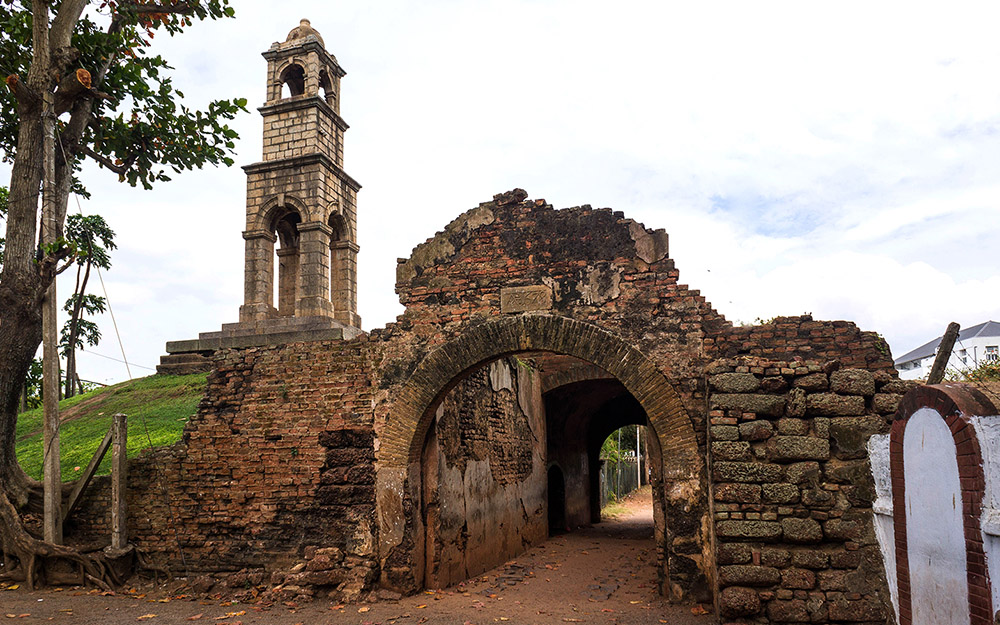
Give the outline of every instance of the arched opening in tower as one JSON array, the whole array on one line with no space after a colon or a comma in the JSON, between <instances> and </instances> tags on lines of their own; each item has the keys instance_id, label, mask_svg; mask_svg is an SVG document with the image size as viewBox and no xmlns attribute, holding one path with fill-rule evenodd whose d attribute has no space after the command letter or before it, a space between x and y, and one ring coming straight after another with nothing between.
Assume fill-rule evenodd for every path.
<instances>
[{"instance_id":1,"label":"arched opening in tower","mask_svg":"<svg viewBox=\"0 0 1000 625\"><path fill-rule=\"evenodd\" d=\"M336 109L336 94L328 72L324 69L319 72L319 85L321 94L325 102Z\"/></svg>"},{"instance_id":2,"label":"arched opening in tower","mask_svg":"<svg viewBox=\"0 0 1000 625\"><path fill-rule=\"evenodd\" d=\"M293 63L283 70L280 79L282 86L282 98L292 97L302 95L305 90L305 72L303 67Z\"/></svg>"}]
</instances>

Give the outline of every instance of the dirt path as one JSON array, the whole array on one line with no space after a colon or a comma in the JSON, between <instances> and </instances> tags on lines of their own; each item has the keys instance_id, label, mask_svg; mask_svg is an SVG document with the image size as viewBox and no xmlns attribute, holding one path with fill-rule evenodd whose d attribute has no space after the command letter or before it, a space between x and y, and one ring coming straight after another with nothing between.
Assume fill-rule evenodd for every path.
<instances>
[{"instance_id":1,"label":"dirt path","mask_svg":"<svg viewBox=\"0 0 1000 625\"><path fill-rule=\"evenodd\" d=\"M150 625L210 622L214 625L326 625L411 625L480 625L496 623L519 625L578 623L632 625L666 623L673 625L706 625L716 622L713 616L694 616L690 607L668 605L656 592L651 502L647 490L626 501L627 514L592 527L556 537L478 578L441 591L430 591L396 601L340 606L323 599L296 609L285 606L265 607L169 597L163 589L140 589L137 593L102 596L75 589L36 591L0 590L0 623L52 622L79 625L146 623Z\"/></svg>"}]
</instances>

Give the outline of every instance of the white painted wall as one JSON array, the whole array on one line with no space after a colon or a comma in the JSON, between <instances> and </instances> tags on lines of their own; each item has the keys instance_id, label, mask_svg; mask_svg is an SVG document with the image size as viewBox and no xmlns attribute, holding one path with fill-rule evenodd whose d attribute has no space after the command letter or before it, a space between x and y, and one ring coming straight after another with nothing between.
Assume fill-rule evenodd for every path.
<instances>
[{"instance_id":1,"label":"white painted wall","mask_svg":"<svg viewBox=\"0 0 1000 625\"><path fill-rule=\"evenodd\" d=\"M909 419L903 439L908 554L913 625L955 625L970 622L969 602L961 494L955 444L951 432L938 412L926 407L918 410Z\"/></svg>"},{"instance_id":2,"label":"white painted wall","mask_svg":"<svg viewBox=\"0 0 1000 625\"><path fill-rule=\"evenodd\" d=\"M899 609L895 546L892 492L891 488L890 451L890 434L872 436L869 440L867 449L877 497L873 503L874 519L874 528L882 555L894 614L899 615Z\"/></svg>"},{"instance_id":3,"label":"white painted wall","mask_svg":"<svg viewBox=\"0 0 1000 625\"><path fill-rule=\"evenodd\" d=\"M975 430L980 446L983 460L985 483L985 490L982 504L983 510L980 522L983 534L984 548L989 576L992 581L991 590L994 609L1000 607L1000 416L972 417L971 422Z\"/></svg>"}]
</instances>

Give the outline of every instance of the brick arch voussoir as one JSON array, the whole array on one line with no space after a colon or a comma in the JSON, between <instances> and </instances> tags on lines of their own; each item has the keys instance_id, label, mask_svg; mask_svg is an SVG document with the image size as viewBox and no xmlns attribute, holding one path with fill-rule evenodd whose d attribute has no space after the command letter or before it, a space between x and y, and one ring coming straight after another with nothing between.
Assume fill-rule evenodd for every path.
<instances>
[{"instance_id":1,"label":"brick arch voussoir","mask_svg":"<svg viewBox=\"0 0 1000 625\"><path fill-rule=\"evenodd\" d=\"M399 392L389 413L380 450L380 460L387 466L402 467L419 459L422 442L429 426L428 408L454 385L463 373L487 361L509 354L534 350L552 351L577 357L600 367L623 383L644 408L663 448L665 477L676 479L696 477L699 470L699 456L693 426L677 393L652 361L620 337L590 323L553 315L524 314L483 323L471 324L456 338L438 347L423 358Z\"/></svg>"}]
</instances>

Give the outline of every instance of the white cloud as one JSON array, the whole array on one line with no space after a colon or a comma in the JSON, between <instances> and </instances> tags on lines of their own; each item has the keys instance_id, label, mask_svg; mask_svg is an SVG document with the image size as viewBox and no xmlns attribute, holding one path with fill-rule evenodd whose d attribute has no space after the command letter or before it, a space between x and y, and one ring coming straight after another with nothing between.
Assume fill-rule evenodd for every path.
<instances>
[{"instance_id":1,"label":"white cloud","mask_svg":"<svg viewBox=\"0 0 1000 625\"><path fill-rule=\"evenodd\" d=\"M351 127L346 136L345 170L360 181L360 305L366 328L381 326L401 312L393 291L395 262L461 212L516 185L559 206L610 206L654 228L667 228L683 282L700 289L732 321L812 311L817 318L848 318L885 335L899 354L939 334L951 319L967 325L1000 316L996 246L1000 233L1000 185L995 184L1000 155L1000 82L988 79L1000 63L1000 40L994 34L1000 6L982 1L939 5L906 3L709 2L703 3L544 1L328 2L239 0L236 20L198 25L185 37L156 39L157 49L176 66L175 81L195 106L215 97L248 97L252 114L240 117L237 165L258 161L265 65L259 54L307 16L345 69L342 114ZM120 236L108 287L129 353L140 363L155 364L166 340L188 338L236 320L242 297L244 176L234 168L186 174L150 193L121 188L106 172L87 173L94 199L84 207L105 215ZM110 371L92 358L96 379ZM112 342L97 351L114 354Z\"/></svg>"}]
</instances>

